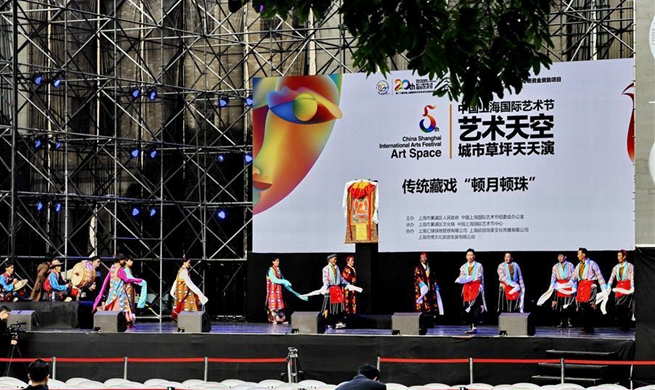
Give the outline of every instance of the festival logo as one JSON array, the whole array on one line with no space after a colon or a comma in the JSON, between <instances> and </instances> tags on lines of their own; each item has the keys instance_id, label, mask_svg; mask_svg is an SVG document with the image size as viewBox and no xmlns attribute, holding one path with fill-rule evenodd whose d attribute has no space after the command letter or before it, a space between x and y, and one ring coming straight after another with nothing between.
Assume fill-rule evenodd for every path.
<instances>
[{"instance_id":1,"label":"festival logo","mask_svg":"<svg viewBox=\"0 0 655 390\"><path fill-rule=\"evenodd\" d=\"M431 105L426 105L423 111L423 115L424 119L419 122L419 126L421 130L425 133L430 133L436 130L439 131L436 120L429 112L431 110L435 110L437 106Z\"/></svg>"},{"instance_id":2,"label":"festival logo","mask_svg":"<svg viewBox=\"0 0 655 390\"><path fill-rule=\"evenodd\" d=\"M322 152L329 138L336 119L343 117L339 106L342 76L337 74L329 76L311 76L268 78L256 79L254 83L254 101L252 113L253 123L253 192L254 214L260 213L275 205L286 197L301 183L313 166Z\"/></svg>"},{"instance_id":3,"label":"festival logo","mask_svg":"<svg viewBox=\"0 0 655 390\"><path fill-rule=\"evenodd\" d=\"M385 95L389 93L390 90L388 82L385 80L381 80L376 84L377 93L381 95Z\"/></svg>"}]
</instances>

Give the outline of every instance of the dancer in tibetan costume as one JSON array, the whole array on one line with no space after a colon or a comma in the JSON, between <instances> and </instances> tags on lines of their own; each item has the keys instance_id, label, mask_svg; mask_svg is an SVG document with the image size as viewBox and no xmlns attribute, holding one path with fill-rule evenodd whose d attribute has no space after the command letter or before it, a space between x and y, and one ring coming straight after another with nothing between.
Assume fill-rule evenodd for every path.
<instances>
[{"instance_id":1,"label":"dancer in tibetan costume","mask_svg":"<svg viewBox=\"0 0 655 390\"><path fill-rule=\"evenodd\" d=\"M194 284L189 275L189 271L191 268L191 259L185 258L177 274L176 279L170 291L171 296L174 297L174 303L173 310L171 314L172 319L176 321L179 314L183 311L199 311L199 303L205 305L209 300L195 284Z\"/></svg>"},{"instance_id":2,"label":"dancer in tibetan costume","mask_svg":"<svg viewBox=\"0 0 655 390\"><path fill-rule=\"evenodd\" d=\"M577 256L580 262L576 267L574 277L577 282L577 291L576 300L583 334L594 334L594 324L596 320L596 311L597 304L601 304L607 300L607 294L608 287L597 263L587 257L587 252L586 248L579 248ZM600 287L601 291L597 292L597 282Z\"/></svg>"},{"instance_id":3,"label":"dancer in tibetan costume","mask_svg":"<svg viewBox=\"0 0 655 390\"><path fill-rule=\"evenodd\" d=\"M351 285L356 285L357 282L355 264L355 260L354 256L348 256L346 259L346 265L343 270L341 274L343 279L344 280ZM344 289L344 300L345 310L346 314L357 314L357 292L352 290Z\"/></svg>"},{"instance_id":4,"label":"dancer in tibetan costume","mask_svg":"<svg viewBox=\"0 0 655 390\"><path fill-rule=\"evenodd\" d=\"M286 306L283 294L283 287L301 299L307 301L307 297L302 297L290 287L293 285L287 280L283 276L280 269L280 260L277 256L272 259L272 264L266 276L266 285L267 289L265 305L269 321L274 324L286 323L286 315L285 310Z\"/></svg>"},{"instance_id":5,"label":"dancer in tibetan costume","mask_svg":"<svg viewBox=\"0 0 655 390\"><path fill-rule=\"evenodd\" d=\"M577 285L575 275L576 270L572 263L568 262L566 256L561 253L558 256L558 262L552 267L551 276L550 287L548 291L542 295L537 304L540 306L549 300L552 310L556 315L559 322L558 328L568 328L572 327L570 318L577 289Z\"/></svg>"},{"instance_id":6,"label":"dancer in tibetan costume","mask_svg":"<svg viewBox=\"0 0 655 390\"><path fill-rule=\"evenodd\" d=\"M123 313L129 326L133 326L136 317L135 312L128 295L127 285L131 283L141 283L143 279L133 278L128 278L125 272L124 267L126 263L126 256L119 254L116 261L111 267L96 298L93 308L94 312L98 307L108 287L107 297L102 310L107 311L118 311Z\"/></svg>"},{"instance_id":7,"label":"dancer in tibetan costume","mask_svg":"<svg viewBox=\"0 0 655 390\"><path fill-rule=\"evenodd\" d=\"M128 297L129 295L132 307L136 307L138 309L142 309L146 307L147 301L147 284L146 280L141 279L141 283L131 283L127 285ZM129 279L135 279L132 272L132 268L134 263L133 257L130 255L127 256L126 264L124 269L126 274ZM136 285L140 286L139 297L138 302L136 298L137 296L136 289L133 287Z\"/></svg>"},{"instance_id":8,"label":"dancer in tibetan costume","mask_svg":"<svg viewBox=\"0 0 655 390\"><path fill-rule=\"evenodd\" d=\"M482 264L475 261L475 251L469 248L466 253L466 263L460 267L460 273L455 282L463 285L462 294L464 309L464 319L471 327L465 332L468 334L476 334L478 325L480 321L480 317L481 313L487 310L484 292L484 277Z\"/></svg>"},{"instance_id":9,"label":"dancer in tibetan costume","mask_svg":"<svg viewBox=\"0 0 655 390\"><path fill-rule=\"evenodd\" d=\"M498 312L523 312L524 307L525 287L520 267L514 260L511 252L506 252L504 256L504 261L498 266L497 271L500 283L499 287L498 306Z\"/></svg>"},{"instance_id":10,"label":"dancer in tibetan costume","mask_svg":"<svg viewBox=\"0 0 655 390\"><path fill-rule=\"evenodd\" d=\"M431 315L438 313L443 315L443 306L435 274L430 266L427 253L420 253L420 261L414 269L414 285L415 311Z\"/></svg>"},{"instance_id":11,"label":"dancer in tibetan costume","mask_svg":"<svg viewBox=\"0 0 655 390\"><path fill-rule=\"evenodd\" d=\"M615 281L617 285L611 290L614 292L617 321L621 330L625 331L629 330L634 311L634 266L627 261L627 252L624 250L620 250L617 255L618 263L613 269L607 285L611 288Z\"/></svg>"}]
</instances>

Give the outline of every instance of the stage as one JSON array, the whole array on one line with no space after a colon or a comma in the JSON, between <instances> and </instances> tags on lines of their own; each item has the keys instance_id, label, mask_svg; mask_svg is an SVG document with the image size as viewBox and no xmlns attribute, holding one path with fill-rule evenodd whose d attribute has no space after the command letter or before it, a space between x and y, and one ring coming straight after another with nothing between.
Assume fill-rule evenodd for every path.
<instances>
[{"instance_id":1,"label":"stage","mask_svg":"<svg viewBox=\"0 0 655 390\"><path fill-rule=\"evenodd\" d=\"M606 360L628 360L634 357L634 332L622 332L608 328L598 328L596 335L580 335L578 329L536 328L536 336L524 337L498 336L496 326L481 326L476 336L466 336L464 326L437 326L422 336L405 336L391 335L391 329L350 329L330 330L318 335L292 334L290 325L273 325L261 323L214 323L210 333L178 333L175 323L140 323L123 334L100 333L81 329L51 329L22 334L20 342L23 357L116 358L286 358L290 346L297 349L300 364L307 378L336 384L351 378L358 366L364 363L376 364L379 358L480 358L553 359L556 352L579 351L601 357ZM56 378L62 380L80 376L102 381L115 377L122 377L126 366L128 379L142 381L152 378L162 378L179 381L196 378L204 379L205 365L202 360L182 363L130 362L128 366L123 361L75 363L57 362ZM381 363L382 381L414 385L435 382L452 384L469 383L469 364L409 364ZM286 366L284 362L249 362L225 362L208 364L207 380L220 380L231 378L255 381L266 379L279 379ZM542 374L545 367L534 364L476 364L474 370L474 381L494 384L532 382L532 376ZM14 364L11 371L21 370L20 365ZM627 378L627 371L619 373Z\"/></svg>"}]
</instances>

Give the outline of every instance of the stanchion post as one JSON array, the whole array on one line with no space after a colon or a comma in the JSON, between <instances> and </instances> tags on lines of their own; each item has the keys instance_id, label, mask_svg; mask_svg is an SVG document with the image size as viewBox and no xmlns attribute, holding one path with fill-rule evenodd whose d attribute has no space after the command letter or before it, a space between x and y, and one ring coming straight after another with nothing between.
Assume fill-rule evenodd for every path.
<instances>
[{"instance_id":1,"label":"stanchion post","mask_svg":"<svg viewBox=\"0 0 655 390\"><path fill-rule=\"evenodd\" d=\"M124 362L123 375L123 379L127 380L128 366L128 358L126 357L124 357Z\"/></svg>"},{"instance_id":2,"label":"stanchion post","mask_svg":"<svg viewBox=\"0 0 655 390\"><path fill-rule=\"evenodd\" d=\"M376 368L378 369L379 372L381 363L380 361L380 357L378 355L377 360Z\"/></svg>"},{"instance_id":3,"label":"stanchion post","mask_svg":"<svg viewBox=\"0 0 655 390\"><path fill-rule=\"evenodd\" d=\"M634 386L633 381L633 372L634 364L631 364L630 367L630 373L629 378L630 386L630 390L633 390Z\"/></svg>"},{"instance_id":4,"label":"stanchion post","mask_svg":"<svg viewBox=\"0 0 655 390\"><path fill-rule=\"evenodd\" d=\"M565 382L565 360L566 359L562 358L560 360L561 371L560 376L561 374L561 384L564 384Z\"/></svg>"},{"instance_id":5,"label":"stanchion post","mask_svg":"<svg viewBox=\"0 0 655 390\"><path fill-rule=\"evenodd\" d=\"M52 357L52 379L55 380L56 380L56 357Z\"/></svg>"},{"instance_id":6,"label":"stanchion post","mask_svg":"<svg viewBox=\"0 0 655 390\"><path fill-rule=\"evenodd\" d=\"M474 370L473 362L473 358L469 358L469 378L470 384L473 384L474 382L474 377L473 368Z\"/></svg>"},{"instance_id":7,"label":"stanchion post","mask_svg":"<svg viewBox=\"0 0 655 390\"><path fill-rule=\"evenodd\" d=\"M204 357L204 374L203 379L206 383L208 380L208 363L209 365L208 357Z\"/></svg>"}]
</instances>

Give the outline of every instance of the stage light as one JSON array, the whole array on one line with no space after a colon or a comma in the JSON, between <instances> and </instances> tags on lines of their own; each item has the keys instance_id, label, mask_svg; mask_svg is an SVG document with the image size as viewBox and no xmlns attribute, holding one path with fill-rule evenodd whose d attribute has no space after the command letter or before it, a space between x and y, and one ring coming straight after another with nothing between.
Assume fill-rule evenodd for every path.
<instances>
[{"instance_id":1,"label":"stage light","mask_svg":"<svg viewBox=\"0 0 655 390\"><path fill-rule=\"evenodd\" d=\"M54 148L57 150L61 149L62 145L63 147L63 142L57 138L55 136L54 141Z\"/></svg>"},{"instance_id":2,"label":"stage light","mask_svg":"<svg viewBox=\"0 0 655 390\"><path fill-rule=\"evenodd\" d=\"M228 0L228 8L231 13L236 13L241 8L243 4L241 0Z\"/></svg>"},{"instance_id":3,"label":"stage light","mask_svg":"<svg viewBox=\"0 0 655 390\"><path fill-rule=\"evenodd\" d=\"M42 201L40 200L38 200L36 204L36 208L38 212L42 211L44 206Z\"/></svg>"},{"instance_id":4,"label":"stage light","mask_svg":"<svg viewBox=\"0 0 655 390\"><path fill-rule=\"evenodd\" d=\"M263 11L264 9L264 5L262 0L253 0L252 5L253 9L258 13L264 12Z\"/></svg>"},{"instance_id":5,"label":"stage light","mask_svg":"<svg viewBox=\"0 0 655 390\"><path fill-rule=\"evenodd\" d=\"M217 155L217 159L219 162L223 162L225 160L225 156L223 154L219 154Z\"/></svg>"},{"instance_id":6,"label":"stage light","mask_svg":"<svg viewBox=\"0 0 655 390\"><path fill-rule=\"evenodd\" d=\"M251 154L250 153L246 153L244 156L244 161L248 164L252 162L253 160L253 158Z\"/></svg>"},{"instance_id":7,"label":"stage light","mask_svg":"<svg viewBox=\"0 0 655 390\"><path fill-rule=\"evenodd\" d=\"M40 137L39 137L34 140L34 144L33 145L35 150L36 150L40 149L43 145L43 139Z\"/></svg>"},{"instance_id":8,"label":"stage light","mask_svg":"<svg viewBox=\"0 0 655 390\"><path fill-rule=\"evenodd\" d=\"M131 213L132 217L136 217L140 215L141 211L138 207L134 207L131 209Z\"/></svg>"},{"instance_id":9,"label":"stage light","mask_svg":"<svg viewBox=\"0 0 655 390\"><path fill-rule=\"evenodd\" d=\"M148 98L152 101L156 100L158 96L158 94L156 88L152 87L150 88L148 88L147 93Z\"/></svg>"},{"instance_id":10,"label":"stage light","mask_svg":"<svg viewBox=\"0 0 655 390\"><path fill-rule=\"evenodd\" d=\"M131 90L130 94L133 99L138 99L141 95L141 90L138 88L140 87L135 87Z\"/></svg>"},{"instance_id":11,"label":"stage light","mask_svg":"<svg viewBox=\"0 0 655 390\"><path fill-rule=\"evenodd\" d=\"M55 77L52 81L52 83L51 83L54 88L57 88L61 86L63 82L63 81L59 76L55 76Z\"/></svg>"},{"instance_id":12,"label":"stage light","mask_svg":"<svg viewBox=\"0 0 655 390\"><path fill-rule=\"evenodd\" d=\"M150 217L154 217L155 216L157 212L156 208L152 207L151 207L149 211L149 215Z\"/></svg>"},{"instance_id":13,"label":"stage light","mask_svg":"<svg viewBox=\"0 0 655 390\"><path fill-rule=\"evenodd\" d=\"M221 220L224 220L227 216L227 214L225 210L218 210L216 214L217 218Z\"/></svg>"},{"instance_id":14,"label":"stage light","mask_svg":"<svg viewBox=\"0 0 655 390\"><path fill-rule=\"evenodd\" d=\"M221 96L220 98L219 96L219 106L220 108L224 108L224 107L228 106L229 102L229 97L225 96Z\"/></svg>"},{"instance_id":15,"label":"stage light","mask_svg":"<svg viewBox=\"0 0 655 390\"><path fill-rule=\"evenodd\" d=\"M248 95L244 100L247 107L252 107L254 102L252 95Z\"/></svg>"},{"instance_id":16,"label":"stage light","mask_svg":"<svg viewBox=\"0 0 655 390\"><path fill-rule=\"evenodd\" d=\"M132 158L136 158L139 157L140 152L140 148L138 147L133 147L130 151L130 155Z\"/></svg>"},{"instance_id":17,"label":"stage light","mask_svg":"<svg viewBox=\"0 0 655 390\"><path fill-rule=\"evenodd\" d=\"M32 80L34 84L38 86L42 85L43 81L43 75L39 72L35 72L32 77Z\"/></svg>"},{"instance_id":18,"label":"stage light","mask_svg":"<svg viewBox=\"0 0 655 390\"><path fill-rule=\"evenodd\" d=\"M151 159L155 159L157 156L158 152L156 148L149 148L147 153Z\"/></svg>"},{"instance_id":19,"label":"stage light","mask_svg":"<svg viewBox=\"0 0 655 390\"><path fill-rule=\"evenodd\" d=\"M62 208L62 204L59 202L58 201L55 205L54 210L55 208L55 212L59 213L60 212Z\"/></svg>"}]
</instances>

